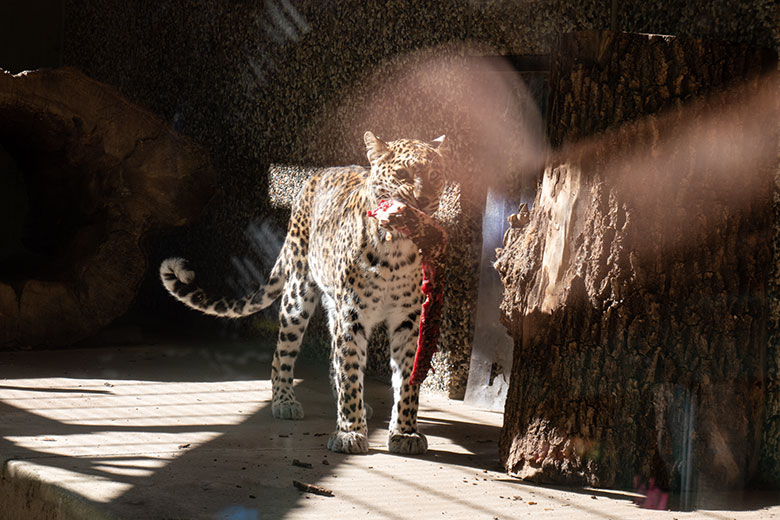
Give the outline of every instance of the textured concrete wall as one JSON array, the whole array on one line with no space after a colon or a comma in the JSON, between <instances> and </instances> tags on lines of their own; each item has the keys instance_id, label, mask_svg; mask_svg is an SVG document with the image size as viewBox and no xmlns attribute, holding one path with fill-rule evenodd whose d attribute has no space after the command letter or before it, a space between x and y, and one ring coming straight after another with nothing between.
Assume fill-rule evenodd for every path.
<instances>
[{"instance_id":1,"label":"textured concrete wall","mask_svg":"<svg viewBox=\"0 0 780 520\"><path fill-rule=\"evenodd\" d=\"M201 280L217 288L238 289L253 269L266 270L273 261L266 246L284 225L285 213L273 210L267 200L267 172L272 162L318 166L365 163L361 134L368 128L386 139L401 136L428 138L460 129L440 129L441 119L407 121L404 115L419 112L415 106L394 106L387 113L366 113L377 89L393 93L392 72L404 69L407 54L420 49L466 43L486 54L531 54L548 52L558 32L615 27L625 31L687 34L777 46L779 22L774 0L753 0L735 8L726 0L715 2L620 2L617 11L610 11L610 2L532 1L459 1L455 2L266 0L227 2L219 0L162 0L154 2L128 2L124 0L64 0L64 63L82 68L88 75L114 85L133 100L147 106L207 148L221 174L220 193L198 225L147 241L154 262L170 254L186 254L201 267ZM155 274L151 273L138 309L143 312L193 319L160 292ZM456 379L465 387L470 337L460 338L454 358L446 363L459 364ZM478 211L482 191L469 192ZM462 330L469 330L471 317L458 318ZM450 395L458 395L460 383L449 387ZM479 224L467 221L466 228L479 230ZM462 47L449 55L466 54ZM473 185L485 187L476 177Z\"/></svg>"}]
</instances>

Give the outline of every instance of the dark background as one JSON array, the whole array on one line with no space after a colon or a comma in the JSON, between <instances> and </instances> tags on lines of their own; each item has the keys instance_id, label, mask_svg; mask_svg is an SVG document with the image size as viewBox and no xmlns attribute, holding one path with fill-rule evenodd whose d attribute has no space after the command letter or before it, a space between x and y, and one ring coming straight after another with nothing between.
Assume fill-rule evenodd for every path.
<instances>
[{"instance_id":1,"label":"dark background","mask_svg":"<svg viewBox=\"0 0 780 520\"><path fill-rule=\"evenodd\" d=\"M267 197L267 173L270 163L321 165L365 163L361 135L366 129L353 126L378 75L390 67L402 67L409 52L454 44L470 46L477 55L536 55L549 53L559 33L587 29L612 29L620 31L669 34L739 41L778 49L780 38L780 11L775 0L678 2L501 1L466 0L446 2L269 0L265 1L179 0L134 1L118 0L31 0L3 2L0 8L0 67L15 73L28 69L66 65L77 67L95 79L113 85L133 101L152 110L180 132L193 138L207 150L219 175L217 194L195 225L150 236L144 241L153 265L170 255L185 255L198 264L200 280L223 290L235 290L237 273L229 260L248 257L266 273L274 259L254 253L246 232L250 226L264 224L277 238L284 234L285 211L271 209ZM160 290L156 271L151 270L129 319L142 322L186 323L197 330L217 328L222 334L239 334L264 322L218 322L187 311ZM372 130L381 136L394 137L406 132L402 122L380 120ZM430 139L444 132L433 127L428 130Z\"/></svg>"}]
</instances>

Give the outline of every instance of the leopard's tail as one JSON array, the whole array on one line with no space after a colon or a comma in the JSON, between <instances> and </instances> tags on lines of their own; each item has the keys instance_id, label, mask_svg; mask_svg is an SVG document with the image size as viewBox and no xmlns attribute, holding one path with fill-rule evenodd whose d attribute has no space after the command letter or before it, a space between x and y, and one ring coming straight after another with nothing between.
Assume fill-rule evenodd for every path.
<instances>
[{"instance_id":1,"label":"leopard's tail","mask_svg":"<svg viewBox=\"0 0 780 520\"><path fill-rule=\"evenodd\" d=\"M194 271L187 269L187 260L180 258L170 258L163 261L160 268L160 274L163 285L173 296L186 305L209 315L231 318L238 318L250 315L267 307L281 295L285 280L279 275L283 271L279 261L271 273L268 283L244 296L234 299L209 297L194 281L195 275Z\"/></svg>"}]
</instances>

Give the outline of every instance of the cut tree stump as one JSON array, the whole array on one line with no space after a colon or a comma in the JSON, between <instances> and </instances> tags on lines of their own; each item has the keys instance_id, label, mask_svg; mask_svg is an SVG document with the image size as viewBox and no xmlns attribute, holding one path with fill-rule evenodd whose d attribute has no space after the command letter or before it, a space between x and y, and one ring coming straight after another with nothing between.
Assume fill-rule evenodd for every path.
<instances>
[{"instance_id":1,"label":"cut tree stump","mask_svg":"<svg viewBox=\"0 0 780 520\"><path fill-rule=\"evenodd\" d=\"M22 73L14 76L0 69L0 212L0 347L62 346L84 339L127 311L137 293L148 264L140 242L147 231L185 224L199 213L212 194L216 179L207 154L191 140L179 135L150 112L130 102L111 87L92 80L73 68Z\"/></svg>"},{"instance_id":2,"label":"cut tree stump","mask_svg":"<svg viewBox=\"0 0 780 520\"><path fill-rule=\"evenodd\" d=\"M682 507L711 489L739 489L755 477L760 458L765 404L768 306L767 291L772 259L773 177L777 167L778 119L777 77L762 78L774 58L750 47L655 36L588 32L565 36L553 61L549 134L559 149L547 166L532 209L519 211L505 237L496 265L505 287L501 316L516 344L500 445L501 458L509 472L539 482L633 488L654 486L679 492ZM634 118L633 123L605 129Z\"/></svg>"}]
</instances>

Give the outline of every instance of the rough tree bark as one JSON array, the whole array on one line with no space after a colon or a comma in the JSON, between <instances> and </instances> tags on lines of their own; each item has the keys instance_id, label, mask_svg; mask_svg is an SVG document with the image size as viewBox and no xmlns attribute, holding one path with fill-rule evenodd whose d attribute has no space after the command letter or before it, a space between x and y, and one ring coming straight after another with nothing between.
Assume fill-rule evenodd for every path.
<instances>
[{"instance_id":1,"label":"rough tree bark","mask_svg":"<svg viewBox=\"0 0 780 520\"><path fill-rule=\"evenodd\" d=\"M741 487L754 476L759 460L763 419L768 308L766 293L771 261L773 171L777 162L777 86L758 79L774 58L749 47L664 37L602 33L578 33L563 37L553 61L549 131L553 144L563 145L549 162L530 213L523 209L513 219L496 264L504 284L503 319L516 344L500 446L501 456L509 472L537 481L631 488L641 482L685 492ZM606 128L634 118L638 121L601 132ZM688 102L712 90L720 93ZM719 89L741 82L736 90Z\"/></svg>"},{"instance_id":2,"label":"rough tree bark","mask_svg":"<svg viewBox=\"0 0 780 520\"><path fill-rule=\"evenodd\" d=\"M198 214L214 190L215 174L206 153L192 141L175 133L168 125L148 111L130 102L113 88L90 79L75 69L65 68L12 75L0 69L0 149L11 170L0 167L0 194L4 205L16 204L16 210L3 212L0 227L0 347L66 345L85 338L127 311L136 295L148 264L140 242L147 231L183 224Z\"/></svg>"}]
</instances>

